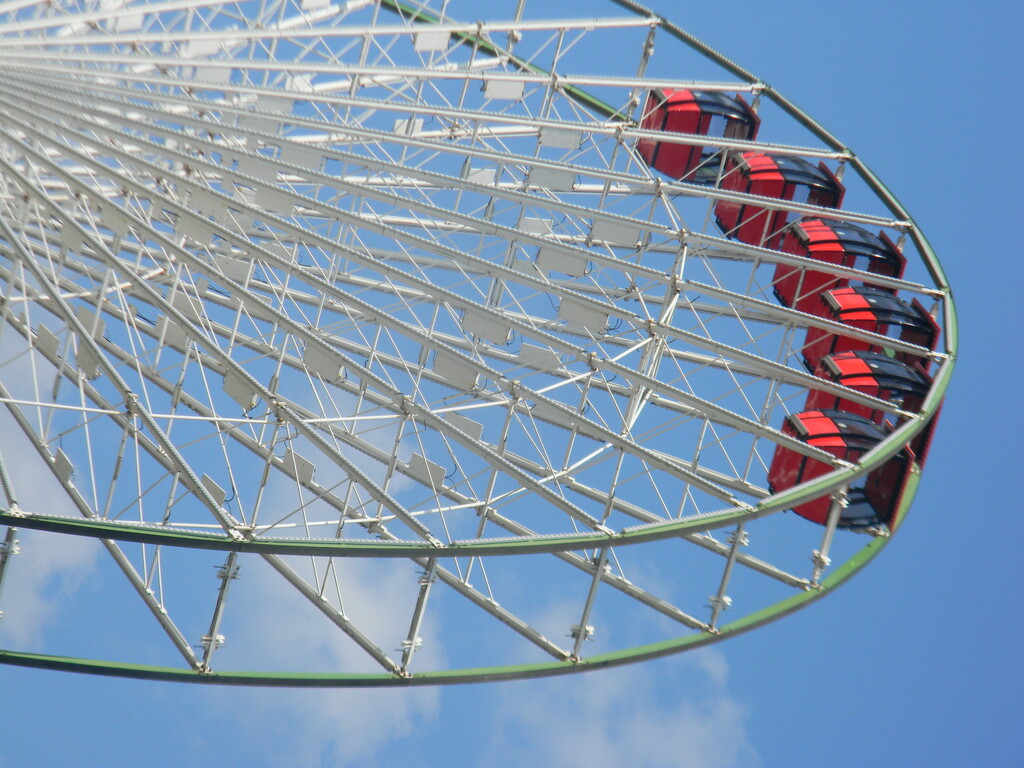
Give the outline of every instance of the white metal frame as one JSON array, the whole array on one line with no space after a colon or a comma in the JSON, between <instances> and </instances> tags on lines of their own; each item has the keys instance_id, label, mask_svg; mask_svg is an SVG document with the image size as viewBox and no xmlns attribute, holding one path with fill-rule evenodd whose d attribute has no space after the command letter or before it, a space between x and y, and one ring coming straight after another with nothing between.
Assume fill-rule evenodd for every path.
<instances>
[{"instance_id":1,"label":"white metal frame","mask_svg":"<svg viewBox=\"0 0 1024 768\"><path fill-rule=\"evenodd\" d=\"M804 132L779 109L757 143L641 130L638 115L651 88L696 88L776 96L756 78L694 80L684 71L653 74L652 46L689 41L675 27L633 7L602 18L550 19L539 2L501 3L494 20L468 22L456 3L437 3L183 0L146 4L0 2L0 400L82 518L77 521L20 506L5 472L0 584L16 564L16 526L97 536L196 679L209 678L231 641L231 597L245 585L247 563L261 561L383 671L379 682L448 679L413 665L425 622L445 620L433 584L506 627L527 649L478 646L484 678L539 673L507 665L553 658L547 671L585 667L589 639L620 662L664 651L602 643L602 597L616 594L640 624L666 616L687 645L722 637L722 612L733 604L752 617L794 595L822 590L831 556L860 557L831 521L824 534L780 511L843 488L900 448L933 414L956 349L948 290L925 240L883 187L862 184L853 210L833 211L666 179L644 165L635 147L645 137L730 151L762 151L863 168L848 149ZM782 307L770 295L775 264L807 267L809 260L728 239L714 227L713 206L724 199L884 229L905 243L914 268L907 279L880 278L829 264L815 268L916 296L944 320L944 348L938 353ZM803 331L816 326L915 355L938 369L929 408L919 414L813 377L798 364ZM856 467L781 433L780 423L814 387L902 418L905 426ZM410 572L407 632L376 639L344 607L351 586L338 576L345 556L392 562ZM171 568L188 551L215 550L219 587L204 604L176 612L166 595L189 581ZM778 445L829 464L836 471L808 487L772 497L764 478ZM576 590L565 642L549 638L539 625L565 589ZM670 586L673 557L699 586L683 595ZM558 590L533 564L538 556L562 568ZM610 39L634 58L596 57ZM516 582L536 596L513 607Z\"/></svg>"}]
</instances>

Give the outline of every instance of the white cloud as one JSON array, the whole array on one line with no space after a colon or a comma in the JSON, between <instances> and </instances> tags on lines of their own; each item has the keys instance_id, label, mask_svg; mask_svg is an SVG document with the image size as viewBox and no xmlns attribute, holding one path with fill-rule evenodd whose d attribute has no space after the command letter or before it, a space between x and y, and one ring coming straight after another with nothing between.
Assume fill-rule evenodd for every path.
<instances>
[{"instance_id":1,"label":"white cloud","mask_svg":"<svg viewBox=\"0 0 1024 768\"><path fill-rule=\"evenodd\" d=\"M429 725L438 715L440 691L435 688L372 690L260 689L237 692L226 691L208 700L218 719L228 718L255 748L259 765L334 766L364 765L366 759L399 739ZM225 626L227 644L219 659L233 668L247 668L248 654L230 652L232 648L255 644L282 654L274 666L283 669L304 669L330 672L383 670L282 579L255 557L244 559L237 590ZM393 652L407 631L416 578L410 578L411 568L395 568L401 563L371 563L351 560L339 564L342 585L346 613L393 658L401 654ZM417 655L421 668L435 668L444 661L428 620L420 633L425 643ZM251 658L253 666L269 660Z\"/></svg>"},{"instance_id":2,"label":"white cloud","mask_svg":"<svg viewBox=\"0 0 1024 768\"><path fill-rule=\"evenodd\" d=\"M47 629L56 619L62 603L71 598L92 572L100 544L94 540L19 529L20 553L8 561L0 607L4 612L4 619L0 626L0 642L4 647L40 650Z\"/></svg>"},{"instance_id":3,"label":"white cloud","mask_svg":"<svg viewBox=\"0 0 1024 768\"><path fill-rule=\"evenodd\" d=\"M286 765L298 768L321 766L336 768L367 765L377 753L397 741L429 725L436 720L438 693L433 689L397 690L371 690L257 689L212 697L208 706L217 708L217 720L239 735L240 765Z\"/></svg>"},{"instance_id":4,"label":"white cloud","mask_svg":"<svg viewBox=\"0 0 1024 768\"><path fill-rule=\"evenodd\" d=\"M0 603L5 618L0 624L0 646L40 651L46 630L56 619L61 604L73 595L93 570L101 546L97 540L19 529L20 554L9 558ZM0 447L21 508L56 514L76 515L74 508L39 457L26 441L15 436L17 426L5 415L0 421ZM0 539L6 532L6 527L0 527ZM0 502L6 507L6 498L0 498Z\"/></svg>"},{"instance_id":5,"label":"white cloud","mask_svg":"<svg viewBox=\"0 0 1024 768\"><path fill-rule=\"evenodd\" d=\"M547 680L510 684L492 723L493 745L483 765L487 768L529 765L578 765L594 768L632 766L684 768L735 768L761 765L745 733L746 709L727 693L727 663L719 650L705 649L668 660Z\"/></svg>"}]
</instances>

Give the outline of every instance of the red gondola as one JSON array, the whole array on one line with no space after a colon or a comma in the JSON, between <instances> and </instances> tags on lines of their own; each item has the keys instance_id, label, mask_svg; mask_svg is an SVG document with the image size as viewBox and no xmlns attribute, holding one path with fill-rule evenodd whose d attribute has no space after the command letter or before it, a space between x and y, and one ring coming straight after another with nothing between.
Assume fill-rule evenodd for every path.
<instances>
[{"instance_id":1,"label":"red gondola","mask_svg":"<svg viewBox=\"0 0 1024 768\"><path fill-rule=\"evenodd\" d=\"M804 159L796 157L775 157L765 154L748 152L741 155L731 155L720 185L721 189L823 207L840 208L845 190L838 178L822 162L816 167ZM778 248L784 236L783 229L796 215L783 210L770 210L755 204L721 200L715 206L716 222L725 234L747 244Z\"/></svg>"},{"instance_id":2,"label":"red gondola","mask_svg":"<svg viewBox=\"0 0 1024 768\"><path fill-rule=\"evenodd\" d=\"M827 409L805 411L788 417L782 431L812 446L820 448L838 458L854 462L884 439L887 433L873 421L858 415L838 410ZM858 529L881 524L891 525L901 498L913 459L912 453L906 448L847 490L849 505L841 512L838 524L841 528ZM832 471L831 466L779 445L775 452L768 474L769 489L774 493L782 492ZM827 495L792 508L798 515L821 525L827 524L832 499Z\"/></svg>"},{"instance_id":3,"label":"red gondola","mask_svg":"<svg viewBox=\"0 0 1024 768\"><path fill-rule=\"evenodd\" d=\"M888 291L868 286L854 286L834 289L822 294L823 310L814 313L856 328L896 338L902 341L934 350L939 336L939 327L916 298L910 304ZM883 348L867 340L856 339L817 328L809 327L803 349L804 363L812 372L826 355L858 350L884 352ZM894 358L911 366L921 366L927 372L928 359L909 353L895 352Z\"/></svg>"},{"instance_id":4,"label":"red gondola","mask_svg":"<svg viewBox=\"0 0 1024 768\"><path fill-rule=\"evenodd\" d=\"M730 139L755 140L760 120L741 96L733 97L720 92L654 90L649 93L641 124L642 129L681 134L692 134ZM718 177L721 154L715 149L642 138L637 144L637 151L649 166L675 179L713 184Z\"/></svg>"},{"instance_id":5,"label":"red gondola","mask_svg":"<svg viewBox=\"0 0 1024 768\"><path fill-rule=\"evenodd\" d=\"M844 385L858 392L891 402L906 411L919 411L930 386L930 379L921 371L881 353L858 350L823 357L813 373L820 378ZM807 410L841 410L867 418L880 425L885 421L886 413L827 392L811 389L806 404Z\"/></svg>"},{"instance_id":6,"label":"red gondola","mask_svg":"<svg viewBox=\"0 0 1024 768\"><path fill-rule=\"evenodd\" d=\"M788 230L781 247L783 251L819 261L891 277L902 277L906 260L886 233L875 235L860 227L850 224L818 219L799 221ZM776 266L773 284L775 296L785 306L819 315L825 309L818 296L828 290L849 285L851 280L823 272L782 264Z\"/></svg>"}]
</instances>

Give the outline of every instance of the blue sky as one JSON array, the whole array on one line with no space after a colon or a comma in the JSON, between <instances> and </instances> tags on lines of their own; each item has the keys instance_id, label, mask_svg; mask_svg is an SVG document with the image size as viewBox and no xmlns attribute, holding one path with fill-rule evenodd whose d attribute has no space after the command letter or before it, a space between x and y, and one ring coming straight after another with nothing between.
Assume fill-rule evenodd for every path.
<instances>
[{"instance_id":1,"label":"blue sky","mask_svg":"<svg viewBox=\"0 0 1024 768\"><path fill-rule=\"evenodd\" d=\"M1018 728L1024 679L1019 653L1023 622L1013 586L1023 576L1016 549L1021 527L1013 499L1021 472L1021 418L1015 406L1023 371L1015 340L1023 321L1018 294L1024 276L1015 240L1021 164L1014 143L1024 111L1013 81L1022 73L1017 5L987 2L947 7L921 3L736 2L651 5L773 84L853 148L888 184L928 234L953 284L961 327L960 360L917 501L899 536L865 572L822 602L774 624L710 649L624 669L561 679L416 691L350 692L269 691L155 684L0 668L0 765L275 765L282 764L386 766L413 759L420 765L748 766L1010 766L1024 763L1024 740Z\"/></svg>"}]
</instances>

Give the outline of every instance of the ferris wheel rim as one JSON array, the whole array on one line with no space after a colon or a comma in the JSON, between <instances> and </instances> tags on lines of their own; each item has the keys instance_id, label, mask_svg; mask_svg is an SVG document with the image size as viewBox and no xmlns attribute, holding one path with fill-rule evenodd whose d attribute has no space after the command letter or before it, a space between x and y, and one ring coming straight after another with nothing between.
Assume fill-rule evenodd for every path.
<instances>
[{"instance_id":1,"label":"ferris wheel rim","mask_svg":"<svg viewBox=\"0 0 1024 768\"><path fill-rule=\"evenodd\" d=\"M347 688L388 688L475 683L551 677L617 667L665 657L696 649L763 626L814 603L848 581L873 560L891 540L891 536L872 539L854 555L834 570L818 585L709 632L687 635L660 642L588 657L551 662L425 672L411 672L401 675L382 673L287 673L188 669L92 659L29 653L0 649L0 664L23 667L143 680L231 686ZM897 514L896 527L902 522L916 489L912 489ZM916 486L921 473L914 472L911 483Z\"/></svg>"}]
</instances>

